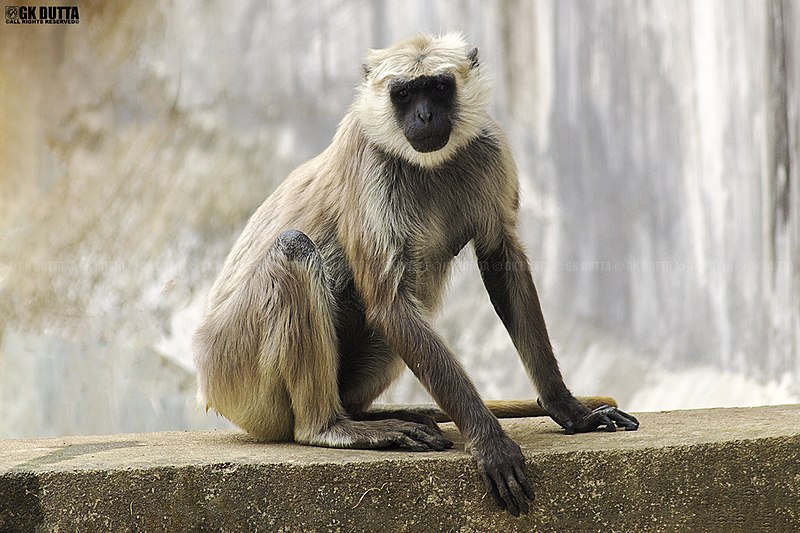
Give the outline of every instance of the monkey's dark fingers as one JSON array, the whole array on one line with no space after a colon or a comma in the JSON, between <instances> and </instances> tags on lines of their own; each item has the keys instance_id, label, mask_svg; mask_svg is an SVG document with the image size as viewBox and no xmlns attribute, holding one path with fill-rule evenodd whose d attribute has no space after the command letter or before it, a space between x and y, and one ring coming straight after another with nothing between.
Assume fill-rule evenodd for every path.
<instances>
[{"instance_id":1,"label":"monkey's dark fingers","mask_svg":"<svg viewBox=\"0 0 800 533\"><path fill-rule=\"evenodd\" d=\"M504 480L498 480L498 489L500 496L504 502L504 506L508 511L512 515L516 517L520 515L520 510L519 506L516 501L516 499L510 491Z\"/></svg>"},{"instance_id":2,"label":"monkey's dark fingers","mask_svg":"<svg viewBox=\"0 0 800 533\"><path fill-rule=\"evenodd\" d=\"M510 465L506 464L495 470L484 467L479 467L479 472L487 491L491 494L501 509L506 509L514 516L527 513L529 509L528 500L533 500L533 492L526 478L520 465Z\"/></svg>"},{"instance_id":3,"label":"monkey's dark fingers","mask_svg":"<svg viewBox=\"0 0 800 533\"><path fill-rule=\"evenodd\" d=\"M604 405L593 410L578 421L575 430L578 432L588 432L596 430L601 426L605 426L606 431L615 431L615 424L605 415L613 408Z\"/></svg>"},{"instance_id":4,"label":"monkey's dark fingers","mask_svg":"<svg viewBox=\"0 0 800 533\"><path fill-rule=\"evenodd\" d=\"M413 437L424 442L433 449L437 451L443 451L441 450L452 448L454 443L442 434L436 434L426 428L425 430L419 429L414 430Z\"/></svg>"},{"instance_id":5,"label":"monkey's dark fingers","mask_svg":"<svg viewBox=\"0 0 800 533\"><path fill-rule=\"evenodd\" d=\"M500 496L496 486L489 475L488 472L483 469L480 469L479 472L487 492L490 494L497 503L501 509L505 509L506 507L504 500Z\"/></svg>"},{"instance_id":6,"label":"monkey's dark fingers","mask_svg":"<svg viewBox=\"0 0 800 533\"><path fill-rule=\"evenodd\" d=\"M426 443L418 441L402 433L398 432L391 437L392 444L397 447L408 451L419 452L432 451L430 447Z\"/></svg>"},{"instance_id":7,"label":"monkey's dark fingers","mask_svg":"<svg viewBox=\"0 0 800 533\"><path fill-rule=\"evenodd\" d=\"M432 450L435 451L442 451L446 449L452 448L453 442L447 438L441 437L437 437L433 438L426 436L414 435L414 437L418 442L422 442Z\"/></svg>"},{"instance_id":8,"label":"monkey's dark fingers","mask_svg":"<svg viewBox=\"0 0 800 533\"><path fill-rule=\"evenodd\" d=\"M500 507L506 509L514 516L528 512L528 500L533 498L533 492L524 474L525 458L519 446L505 434L481 441L473 441L469 446L476 459L479 473L487 489L492 495Z\"/></svg>"},{"instance_id":9,"label":"monkey's dark fingers","mask_svg":"<svg viewBox=\"0 0 800 533\"><path fill-rule=\"evenodd\" d=\"M516 478L512 468L508 468L502 472L498 472L499 477L496 481L500 495L504 500L510 513L514 516L519 516L519 514L526 514L529 510L528 502L523 488Z\"/></svg>"},{"instance_id":10,"label":"monkey's dark fingers","mask_svg":"<svg viewBox=\"0 0 800 533\"><path fill-rule=\"evenodd\" d=\"M606 415L615 422L617 426L623 428L627 431L634 431L638 429L639 425L639 421L633 416L625 412L615 408Z\"/></svg>"},{"instance_id":11,"label":"monkey's dark fingers","mask_svg":"<svg viewBox=\"0 0 800 533\"><path fill-rule=\"evenodd\" d=\"M403 423L396 430L418 443L425 445L428 449L436 451L441 451L453 447L453 442L442 435L437 434L431 429L424 425L413 423Z\"/></svg>"},{"instance_id":12,"label":"monkey's dark fingers","mask_svg":"<svg viewBox=\"0 0 800 533\"><path fill-rule=\"evenodd\" d=\"M617 426L632 431L638 429L639 424L636 418L614 407L606 406L602 406L595 409L581 419L577 424L576 431L581 432L589 432L604 426L606 431L615 431Z\"/></svg>"},{"instance_id":13,"label":"monkey's dark fingers","mask_svg":"<svg viewBox=\"0 0 800 533\"><path fill-rule=\"evenodd\" d=\"M525 475L521 466L519 465L514 465L515 476L523 490L526 496L529 500L533 500L535 496L532 488Z\"/></svg>"},{"instance_id":14,"label":"monkey's dark fingers","mask_svg":"<svg viewBox=\"0 0 800 533\"><path fill-rule=\"evenodd\" d=\"M427 425L421 424L416 424L414 427L414 431L435 438L442 438L443 433L438 427L434 428Z\"/></svg>"}]
</instances>

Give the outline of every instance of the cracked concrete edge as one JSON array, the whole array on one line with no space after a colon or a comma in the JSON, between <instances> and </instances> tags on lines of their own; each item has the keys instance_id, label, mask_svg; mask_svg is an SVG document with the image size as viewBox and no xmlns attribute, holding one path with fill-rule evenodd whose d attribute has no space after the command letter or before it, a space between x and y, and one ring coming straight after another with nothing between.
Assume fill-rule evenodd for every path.
<instances>
[{"instance_id":1,"label":"cracked concrete edge","mask_svg":"<svg viewBox=\"0 0 800 533\"><path fill-rule=\"evenodd\" d=\"M0 531L154 531L197 530L252 531L677 531L790 531L800 529L800 406L643 413L639 432L563 436L552 422L543 419L509 420L503 425L525 451L537 496L529 515L516 519L500 511L482 489L472 461L451 424L443 427L457 442L457 449L442 453L417 453L324 449L285 444L261 444L236 431L180 432L0 441Z\"/></svg>"}]
</instances>

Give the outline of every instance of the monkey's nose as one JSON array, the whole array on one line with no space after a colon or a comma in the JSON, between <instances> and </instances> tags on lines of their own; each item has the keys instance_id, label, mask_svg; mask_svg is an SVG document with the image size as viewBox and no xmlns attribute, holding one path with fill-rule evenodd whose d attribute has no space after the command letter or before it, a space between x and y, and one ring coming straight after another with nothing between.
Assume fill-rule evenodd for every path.
<instances>
[{"instance_id":1,"label":"monkey's nose","mask_svg":"<svg viewBox=\"0 0 800 533\"><path fill-rule=\"evenodd\" d=\"M417 116L422 123L427 124L431 122L432 118L432 113L429 109L428 106L423 104L423 105L418 106L417 111Z\"/></svg>"}]
</instances>

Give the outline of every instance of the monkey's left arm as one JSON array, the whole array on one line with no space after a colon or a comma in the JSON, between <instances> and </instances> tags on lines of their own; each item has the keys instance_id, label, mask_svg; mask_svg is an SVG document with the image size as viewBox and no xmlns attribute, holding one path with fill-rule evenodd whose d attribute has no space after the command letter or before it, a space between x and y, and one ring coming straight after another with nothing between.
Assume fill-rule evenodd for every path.
<instances>
[{"instance_id":1,"label":"monkey's left arm","mask_svg":"<svg viewBox=\"0 0 800 533\"><path fill-rule=\"evenodd\" d=\"M537 293L526 256L512 224L507 222L499 235L492 238L476 238L474 244L482 277L495 310L507 329L518 351L527 372L540 394L539 403L545 410L567 433L586 432L602 427L609 431L615 431L616 426L629 430L636 430L639 424L636 418L614 407L604 406L591 410L576 399L565 385L552 349Z\"/></svg>"}]
</instances>

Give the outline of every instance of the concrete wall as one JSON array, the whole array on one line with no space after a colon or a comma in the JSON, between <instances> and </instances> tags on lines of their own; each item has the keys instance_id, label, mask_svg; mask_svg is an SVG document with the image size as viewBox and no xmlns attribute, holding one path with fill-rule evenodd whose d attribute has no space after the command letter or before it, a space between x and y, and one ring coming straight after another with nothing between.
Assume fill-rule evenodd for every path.
<instances>
[{"instance_id":1,"label":"concrete wall","mask_svg":"<svg viewBox=\"0 0 800 533\"><path fill-rule=\"evenodd\" d=\"M457 443L452 451L423 453L383 451L334 450L283 444L257 444L237 431L153 433L0 442L0 531L393 531L401 532L658 531L797 531L800 526L800 406L642 414L639 431L565 436L552 421L527 419L503 422L508 433L521 445L536 496L529 513L517 519L498 509L490 496L485 494L474 464L450 423L443 428Z\"/></svg>"},{"instance_id":2,"label":"concrete wall","mask_svg":"<svg viewBox=\"0 0 800 533\"><path fill-rule=\"evenodd\" d=\"M638 409L784 402L800 399L800 210L799 164L800 12L791 1L542 1L536 2L275 0L268 2L80 3L81 24L69 26L3 26L0 32L0 363L1 436L26 436L204 427L222 422L195 411L189 338L198 321L207 289L246 218L292 167L324 148L351 97L363 51L417 31L464 30L495 77L496 113L511 137L523 184L522 225L554 341L568 381L578 394L613 394L623 405ZM512 348L482 289L470 255L461 256L440 325L487 397L533 395ZM394 400L423 400L422 391L407 377L387 398Z\"/></svg>"}]
</instances>

